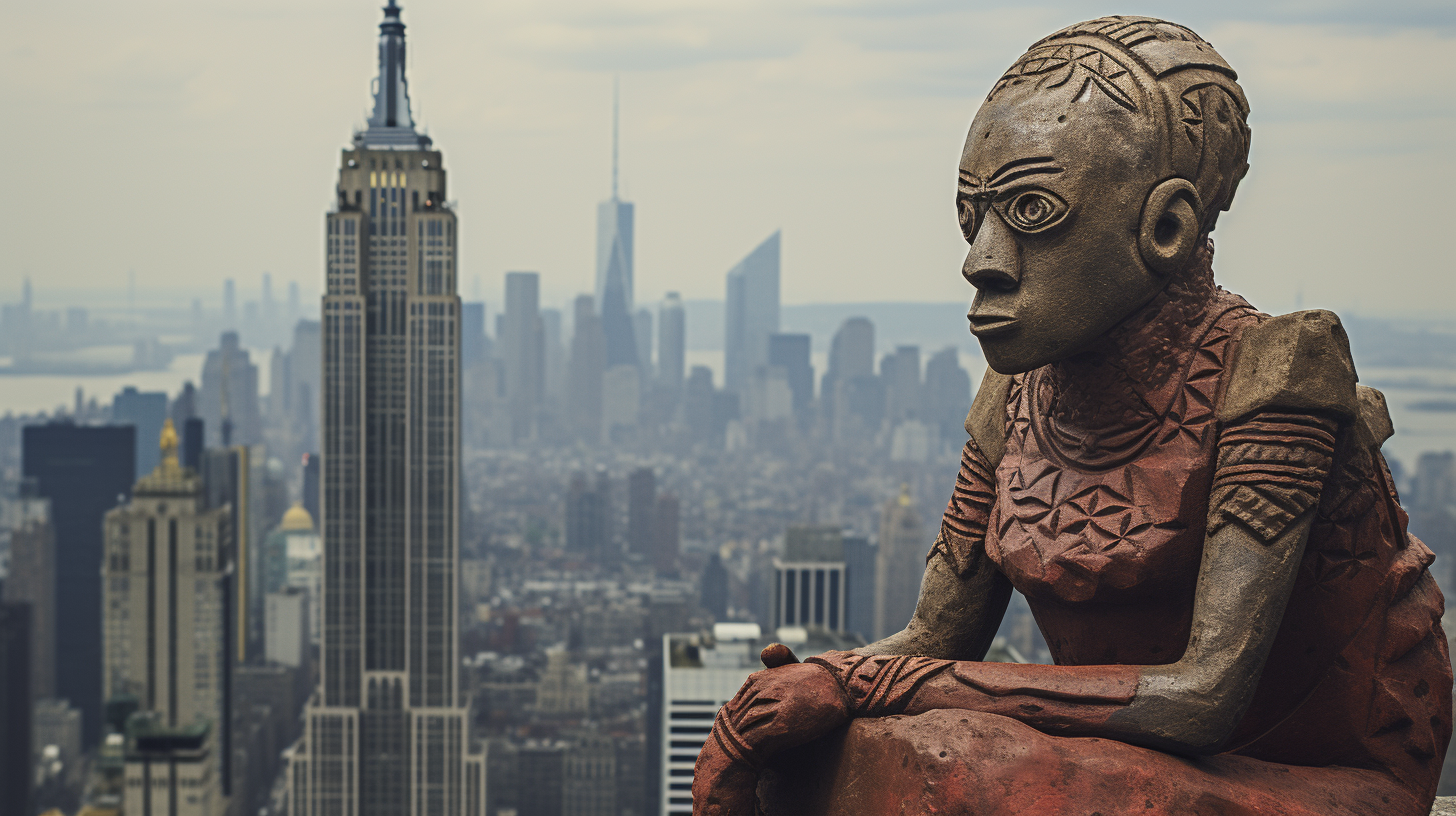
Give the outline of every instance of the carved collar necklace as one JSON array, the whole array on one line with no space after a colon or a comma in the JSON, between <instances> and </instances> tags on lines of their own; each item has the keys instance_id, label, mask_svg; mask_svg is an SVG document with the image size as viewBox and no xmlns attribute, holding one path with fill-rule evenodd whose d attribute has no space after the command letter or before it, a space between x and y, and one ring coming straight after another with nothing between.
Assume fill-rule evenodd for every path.
<instances>
[{"instance_id":1,"label":"carved collar necklace","mask_svg":"<svg viewBox=\"0 0 1456 816\"><path fill-rule=\"evenodd\" d=\"M1211 239L1195 253L1186 270L1174 276L1156 296L1101 337L1091 350L1028 373L1026 382L1034 402L1032 416L1041 436L1067 461L1094 467L1110 466L1126 459L1125 454L1164 422L1178 394L1189 361L1209 323L1223 311L1210 308L1220 294L1212 273L1213 248Z\"/></svg>"}]
</instances>

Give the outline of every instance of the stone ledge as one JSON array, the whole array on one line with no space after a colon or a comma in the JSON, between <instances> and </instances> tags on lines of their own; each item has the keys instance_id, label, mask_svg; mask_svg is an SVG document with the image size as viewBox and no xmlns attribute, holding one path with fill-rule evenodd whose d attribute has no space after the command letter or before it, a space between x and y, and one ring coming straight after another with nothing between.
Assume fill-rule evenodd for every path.
<instances>
[{"instance_id":1,"label":"stone ledge","mask_svg":"<svg viewBox=\"0 0 1456 816\"><path fill-rule=\"evenodd\" d=\"M1431 812L1431 816L1456 816L1456 796L1448 796L1446 797L1438 797L1435 801Z\"/></svg>"},{"instance_id":2,"label":"stone ledge","mask_svg":"<svg viewBox=\"0 0 1456 816\"><path fill-rule=\"evenodd\" d=\"M913 813L965 816L990 813L1281 813L1287 816L1416 816L1428 811L1392 780L1372 771L1278 765L1230 754L1191 760L1107 739L1052 737L1008 718L978 712L942 710L919 715L861 719L821 740L780 756L765 772L757 792L767 816L902 816ZM1456 798L1440 800L1431 816L1456 816Z\"/></svg>"}]
</instances>

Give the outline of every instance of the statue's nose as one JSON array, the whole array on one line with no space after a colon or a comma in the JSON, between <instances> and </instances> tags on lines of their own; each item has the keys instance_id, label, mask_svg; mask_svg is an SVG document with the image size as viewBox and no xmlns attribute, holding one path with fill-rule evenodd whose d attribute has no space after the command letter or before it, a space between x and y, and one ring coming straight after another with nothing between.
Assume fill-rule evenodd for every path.
<instances>
[{"instance_id":1,"label":"statue's nose","mask_svg":"<svg viewBox=\"0 0 1456 816\"><path fill-rule=\"evenodd\" d=\"M1010 230L995 213L988 215L970 248L963 271L966 280L982 293L1009 292L1018 288L1021 276L1019 249Z\"/></svg>"}]
</instances>

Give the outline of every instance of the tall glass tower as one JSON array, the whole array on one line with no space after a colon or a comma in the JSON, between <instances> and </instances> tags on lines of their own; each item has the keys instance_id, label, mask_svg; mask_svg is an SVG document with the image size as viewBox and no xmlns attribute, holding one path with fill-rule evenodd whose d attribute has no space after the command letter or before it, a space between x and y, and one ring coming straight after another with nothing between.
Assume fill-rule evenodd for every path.
<instances>
[{"instance_id":1,"label":"tall glass tower","mask_svg":"<svg viewBox=\"0 0 1456 816\"><path fill-rule=\"evenodd\" d=\"M598 205L596 268L596 302L599 308L604 333L607 367L622 365L638 366L645 359L650 359L650 350L638 348L632 315L635 309L634 292L634 229L635 205L618 197L618 159L619 109L617 88L614 82L612 158L612 196Z\"/></svg>"},{"instance_id":2,"label":"tall glass tower","mask_svg":"<svg viewBox=\"0 0 1456 816\"><path fill-rule=\"evenodd\" d=\"M398 7L390 0L380 32L373 115L342 154L334 208L327 216L327 276L322 308L323 423L322 526L324 561L320 685L306 710L304 737L291 754L291 813L301 816L451 816L483 813L484 759L470 752L466 701L460 685L457 628L460 424L460 299L457 294L457 220L447 201L442 154L414 127L405 78L405 30Z\"/></svg>"}]
</instances>

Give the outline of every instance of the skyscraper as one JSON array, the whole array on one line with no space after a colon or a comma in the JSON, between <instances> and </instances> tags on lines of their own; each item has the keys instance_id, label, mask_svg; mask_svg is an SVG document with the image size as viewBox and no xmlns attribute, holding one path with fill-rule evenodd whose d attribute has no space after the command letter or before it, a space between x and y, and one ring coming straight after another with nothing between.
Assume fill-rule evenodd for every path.
<instances>
[{"instance_id":1,"label":"skyscraper","mask_svg":"<svg viewBox=\"0 0 1456 816\"><path fill-rule=\"evenodd\" d=\"M884 382L886 397L886 413L889 420L894 423L909 419L923 418L924 411L923 406L919 347L912 345L899 345L893 354L888 354L881 360L881 377Z\"/></svg>"},{"instance_id":2,"label":"skyscraper","mask_svg":"<svg viewBox=\"0 0 1456 816\"><path fill-rule=\"evenodd\" d=\"M634 306L634 204L620 199L618 195L618 101L614 87L612 156L612 184L611 199L600 203L598 209L596 267L596 297L606 341L606 367L621 365L638 365L642 355L638 348L633 316Z\"/></svg>"},{"instance_id":3,"label":"skyscraper","mask_svg":"<svg viewBox=\"0 0 1456 816\"><path fill-rule=\"evenodd\" d=\"M199 407L204 422L209 446L251 445L263 442L259 397L258 368L251 361L249 352L242 347L237 331L228 331L221 335L219 348L208 352L202 371Z\"/></svg>"},{"instance_id":4,"label":"skyscraper","mask_svg":"<svg viewBox=\"0 0 1456 816\"><path fill-rule=\"evenodd\" d=\"M955 347L947 347L931 356L926 364L924 386L925 419L932 425L943 440L961 444L964 418L971 403L971 383L969 374L959 363L959 353Z\"/></svg>"},{"instance_id":5,"label":"skyscraper","mask_svg":"<svg viewBox=\"0 0 1456 816\"><path fill-rule=\"evenodd\" d=\"M601 563L615 555L612 545L612 507L609 476L605 470L598 470L594 482L590 482L586 474L578 472L572 476L567 491L565 509L565 542L567 550L596 559Z\"/></svg>"},{"instance_id":6,"label":"skyscraper","mask_svg":"<svg viewBox=\"0 0 1456 816\"><path fill-rule=\"evenodd\" d=\"M574 300L573 334L568 368L567 419L573 437L593 445L601 440L603 429L603 389L606 364L605 339L601 321L595 310L592 295L581 295Z\"/></svg>"},{"instance_id":7,"label":"skyscraper","mask_svg":"<svg viewBox=\"0 0 1456 816\"><path fill-rule=\"evenodd\" d=\"M483 809L483 758L469 754L468 713L459 679L456 597L460 506L460 304L456 281L457 218L447 203L442 155L413 125L405 75L405 27L392 0L381 25L373 115L342 154L334 209L327 216L327 277L323 308L323 621L320 687L305 712L305 732L290 758L290 813L476 815Z\"/></svg>"},{"instance_id":8,"label":"skyscraper","mask_svg":"<svg viewBox=\"0 0 1456 816\"><path fill-rule=\"evenodd\" d=\"M792 395L794 412L800 416L804 416L812 404L814 383L811 361L811 336L807 334L787 333L776 333L769 336L768 365L784 368Z\"/></svg>"},{"instance_id":9,"label":"skyscraper","mask_svg":"<svg viewBox=\"0 0 1456 816\"><path fill-rule=\"evenodd\" d=\"M539 275L534 272L508 272L505 277L505 299L506 305L500 338L501 351L504 357L506 377L506 397L510 407L514 439L521 440L535 437L544 390L544 333L539 306Z\"/></svg>"},{"instance_id":10,"label":"skyscraper","mask_svg":"<svg viewBox=\"0 0 1456 816\"><path fill-rule=\"evenodd\" d=\"M32 770L32 710L30 638L32 631L29 604L0 602L0 795L0 816L31 816Z\"/></svg>"},{"instance_id":11,"label":"skyscraper","mask_svg":"<svg viewBox=\"0 0 1456 816\"><path fill-rule=\"evenodd\" d=\"M874 373L874 357L875 343L873 323L866 317L853 317L846 320L834 336L829 353L828 366L821 387L821 397L825 418L830 424L836 439L859 437L879 430L884 408L884 384Z\"/></svg>"},{"instance_id":12,"label":"skyscraper","mask_svg":"<svg viewBox=\"0 0 1456 816\"><path fill-rule=\"evenodd\" d=\"M914 611L924 570L925 553L930 545L922 536L918 507L910 495L908 486L902 486L899 496L887 503L882 514L876 566L874 638L880 639L900 631L909 623Z\"/></svg>"},{"instance_id":13,"label":"skyscraper","mask_svg":"<svg viewBox=\"0 0 1456 816\"><path fill-rule=\"evenodd\" d=\"M656 472L650 467L640 467L632 471L628 477L628 491L627 549L631 553L651 557L654 547L655 523L657 504Z\"/></svg>"},{"instance_id":14,"label":"skyscraper","mask_svg":"<svg viewBox=\"0 0 1456 816\"><path fill-rule=\"evenodd\" d=\"M846 613L846 629L865 640L870 640L874 625L876 549L865 536L845 536L843 540L844 559L846 567L846 583L845 592L848 609Z\"/></svg>"},{"instance_id":15,"label":"skyscraper","mask_svg":"<svg viewBox=\"0 0 1456 816\"><path fill-rule=\"evenodd\" d=\"M31 691L36 699L55 697L55 617L56 613L55 540L49 500L37 496L34 480L26 480L20 484L20 495L10 500L0 499L0 526L10 530L10 572L0 588L0 602L30 606L32 634L30 639L31 673Z\"/></svg>"},{"instance_id":16,"label":"skyscraper","mask_svg":"<svg viewBox=\"0 0 1456 816\"><path fill-rule=\"evenodd\" d=\"M676 570L680 551L681 534L680 525L680 502L676 495L671 493L661 493L657 498L653 522L653 566L661 576Z\"/></svg>"},{"instance_id":17,"label":"skyscraper","mask_svg":"<svg viewBox=\"0 0 1456 816\"><path fill-rule=\"evenodd\" d=\"M867 317L852 317L845 320L836 332L831 344L826 377L842 380L860 376L872 376L874 372L874 325ZM826 382L825 391L831 390Z\"/></svg>"},{"instance_id":18,"label":"skyscraper","mask_svg":"<svg viewBox=\"0 0 1456 816\"><path fill-rule=\"evenodd\" d=\"M160 464L135 484L131 501L106 513L103 571L104 653L103 689L107 699L134 699L141 713L127 723L126 773L127 783L126 813L147 816L181 813L211 814L221 802L221 722L227 714L224 697L226 627L225 584L229 558L229 514L222 508L209 509L200 476L180 465L176 432L168 419L160 435Z\"/></svg>"},{"instance_id":19,"label":"skyscraper","mask_svg":"<svg viewBox=\"0 0 1456 816\"><path fill-rule=\"evenodd\" d=\"M153 470L159 461L154 442L160 433L167 414L168 399L165 392L139 392L134 386L127 386L114 397L112 405L112 422L118 425L134 425L137 430L136 473L134 478L140 478Z\"/></svg>"},{"instance_id":20,"label":"skyscraper","mask_svg":"<svg viewBox=\"0 0 1456 816\"><path fill-rule=\"evenodd\" d=\"M462 366L468 368L484 358L489 344L485 329L486 321L486 304L482 302L462 303L461 335L462 339Z\"/></svg>"},{"instance_id":21,"label":"skyscraper","mask_svg":"<svg viewBox=\"0 0 1456 816\"><path fill-rule=\"evenodd\" d=\"M682 300L677 292L668 292L659 307L658 326L658 356L657 367L658 381L675 399L681 395L685 377L685 339L686 335L685 312Z\"/></svg>"},{"instance_id":22,"label":"skyscraper","mask_svg":"<svg viewBox=\"0 0 1456 816\"><path fill-rule=\"evenodd\" d=\"M642 370L644 383L650 380L652 375L652 330L653 316L651 310L643 307L635 311L633 315L634 336L639 365Z\"/></svg>"},{"instance_id":23,"label":"skyscraper","mask_svg":"<svg viewBox=\"0 0 1456 816\"><path fill-rule=\"evenodd\" d=\"M543 391L545 404L553 408L560 403L565 390L565 376L566 352L562 342L562 326L563 320L562 309L540 309L540 320L543 337Z\"/></svg>"},{"instance_id":24,"label":"skyscraper","mask_svg":"<svg viewBox=\"0 0 1456 816\"><path fill-rule=\"evenodd\" d=\"M725 389L741 392L757 368L767 364L769 336L779 330L780 308L780 231L775 231L727 273L725 328Z\"/></svg>"},{"instance_id":25,"label":"skyscraper","mask_svg":"<svg viewBox=\"0 0 1456 816\"><path fill-rule=\"evenodd\" d=\"M105 513L129 495L134 480L135 428L131 426L76 426L64 422L23 428L22 467L23 476L35 479L37 496L50 500L52 525L55 537L55 583L56 693L82 712L84 745L95 746L102 736L102 596L101 573L103 555L102 522Z\"/></svg>"},{"instance_id":26,"label":"skyscraper","mask_svg":"<svg viewBox=\"0 0 1456 816\"><path fill-rule=\"evenodd\" d=\"M289 354L289 408L291 419L299 428L297 443L301 451L316 450L320 411L321 377L321 324L318 320L302 319L294 323L292 344Z\"/></svg>"}]
</instances>

